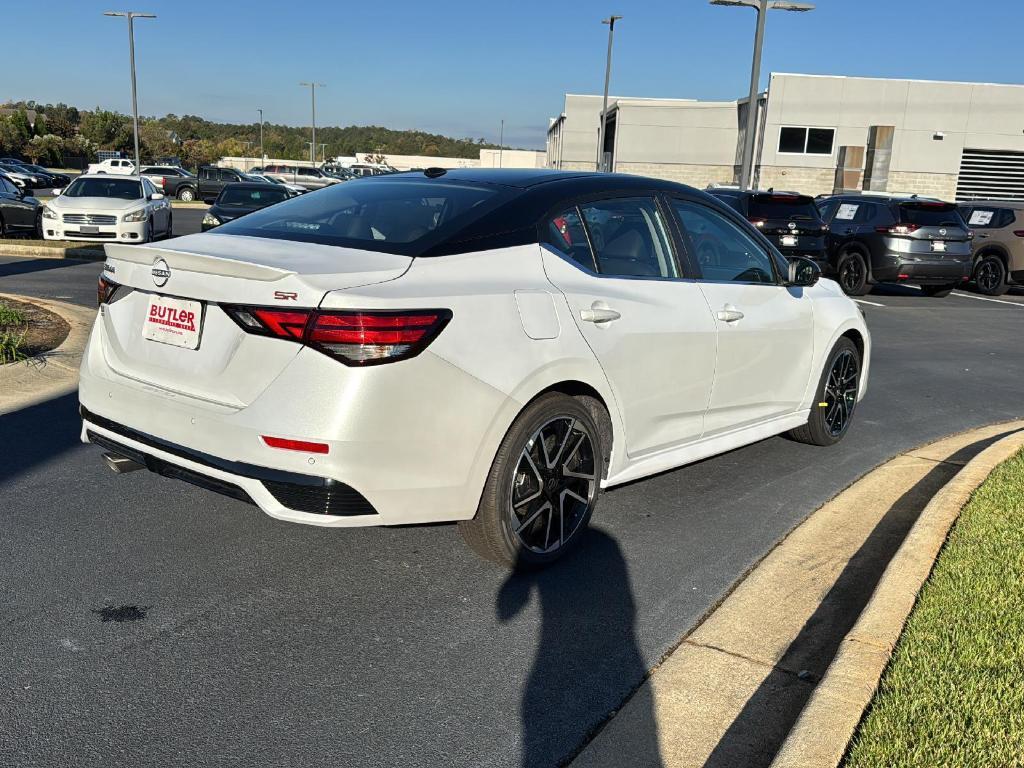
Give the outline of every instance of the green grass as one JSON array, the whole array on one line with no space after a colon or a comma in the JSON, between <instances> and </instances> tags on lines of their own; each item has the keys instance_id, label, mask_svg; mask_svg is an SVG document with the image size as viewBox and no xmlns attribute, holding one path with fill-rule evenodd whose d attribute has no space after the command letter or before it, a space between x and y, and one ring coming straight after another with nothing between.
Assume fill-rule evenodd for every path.
<instances>
[{"instance_id":1,"label":"green grass","mask_svg":"<svg viewBox=\"0 0 1024 768\"><path fill-rule=\"evenodd\" d=\"M917 601L869 712L856 735L846 761L847 768L893 766L968 768L1024 766L1024 451L997 468L966 505Z\"/></svg>"},{"instance_id":2,"label":"green grass","mask_svg":"<svg viewBox=\"0 0 1024 768\"><path fill-rule=\"evenodd\" d=\"M0 364L14 362L23 358L21 349L26 333L27 318L24 313L6 304L0 303Z\"/></svg>"}]
</instances>

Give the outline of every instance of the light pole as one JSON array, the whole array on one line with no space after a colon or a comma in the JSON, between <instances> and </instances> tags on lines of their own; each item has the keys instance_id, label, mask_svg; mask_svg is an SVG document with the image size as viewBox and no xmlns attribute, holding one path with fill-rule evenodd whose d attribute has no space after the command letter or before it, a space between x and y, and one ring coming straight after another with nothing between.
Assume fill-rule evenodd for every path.
<instances>
[{"instance_id":1,"label":"light pole","mask_svg":"<svg viewBox=\"0 0 1024 768\"><path fill-rule=\"evenodd\" d=\"M503 134L504 120L502 119L500 123L499 142L499 148L498 167L502 169L503 157Z\"/></svg>"},{"instance_id":2,"label":"light pole","mask_svg":"<svg viewBox=\"0 0 1024 768\"><path fill-rule=\"evenodd\" d=\"M757 10L757 20L746 119L740 183L742 190L751 186L753 173L754 134L756 126L757 104L757 97L760 75L760 67L766 16L768 10L781 10L799 12L813 11L816 7L811 3L792 2L785 0L709 0L712 5L748 7Z\"/></svg>"},{"instance_id":3,"label":"light pole","mask_svg":"<svg viewBox=\"0 0 1024 768\"><path fill-rule=\"evenodd\" d=\"M604 144L606 128L608 95L609 89L612 54L613 37L615 22L624 18L619 15L611 15L606 19L602 20L601 24L607 24L609 28L603 102L598 142L596 170L602 171L604 162Z\"/></svg>"},{"instance_id":4,"label":"light pole","mask_svg":"<svg viewBox=\"0 0 1024 768\"><path fill-rule=\"evenodd\" d=\"M258 108L260 118L259 127L259 139L261 163L262 163L261 168L266 166L266 162L264 150L263 131L264 124L263 115L263 108Z\"/></svg>"},{"instance_id":5,"label":"light pole","mask_svg":"<svg viewBox=\"0 0 1024 768\"><path fill-rule=\"evenodd\" d=\"M134 152L135 175L138 175L140 171L139 124L137 102L136 77L134 49L134 34L133 23L135 18L157 18L154 14L130 11L109 11L104 13L105 16L127 18L128 26L131 84L133 118Z\"/></svg>"},{"instance_id":6,"label":"light pole","mask_svg":"<svg viewBox=\"0 0 1024 768\"><path fill-rule=\"evenodd\" d=\"M301 82L300 86L305 87L309 87L311 91L312 119L312 124L311 161L314 166L316 165L316 137L315 104L315 91L317 87L323 88L326 84L313 82Z\"/></svg>"}]
</instances>

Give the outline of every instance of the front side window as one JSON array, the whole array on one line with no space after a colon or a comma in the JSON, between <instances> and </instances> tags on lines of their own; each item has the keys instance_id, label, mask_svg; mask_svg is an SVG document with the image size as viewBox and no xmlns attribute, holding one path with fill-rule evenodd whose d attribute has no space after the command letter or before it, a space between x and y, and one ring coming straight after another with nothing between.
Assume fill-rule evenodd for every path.
<instances>
[{"instance_id":1,"label":"front side window","mask_svg":"<svg viewBox=\"0 0 1024 768\"><path fill-rule=\"evenodd\" d=\"M674 200L672 204L679 218L683 230L689 239L704 280L719 282L735 282L776 284L772 257L753 236L718 212L704 206L686 201Z\"/></svg>"},{"instance_id":2,"label":"front side window","mask_svg":"<svg viewBox=\"0 0 1024 768\"><path fill-rule=\"evenodd\" d=\"M65 191L63 195L71 198L100 197L134 200L143 198L142 185L140 181L126 178L111 178L89 177L76 179Z\"/></svg>"},{"instance_id":3,"label":"front side window","mask_svg":"<svg viewBox=\"0 0 1024 768\"><path fill-rule=\"evenodd\" d=\"M499 205L513 193L508 190L483 184L403 179L390 182L361 181L329 186L313 194L296 197L221 226L218 233L318 243L409 255L414 255L453 235Z\"/></svg>"},{"instance_id":4,"label":"front side window","mask_svg":"<svg viewBox=\"0 0 1024 768\"><path fill-rule=\"evenodd\" d=\"M580 206L590 237L599 272L604 275L627 277L678 277L678 272L670 247L666 229L656 202L649 198L625 198L594 202Z\"/></svg>"},{"instance_id":5,"label":"front side window","mask_svg":"<svg viewBox=\"0 0 1024 768\"><path fill-rule=\"evenodd\" d=\"M549 246L586 269L592 271L597 270L578 209L571 207L548 219L543 226L540 234L541 238L540 242Z\"/></svg>"},{"instance_id":6,"label":"front side window","mask_svg":"<svg viewBox=\"0 0 1024 768\"><path fill-rule=\"evenodd\" d=\"M821 128L791 127L785 126L780 129L778 148L778 153L795 154L828 155L832 154L835 130L831 128Z\"/></svg>"},{"instance_id":7,"label":"front side window","mask_svg":"<svg viewBox=\"0 0 1024 768\"><path fill-rule=\"evenodd\" d=\"M287 193L283 190L257 189L242 187L229 187L225 188L217 202L219 206L234 207L264 207L288 199Z\"/></svg>"},{"instance_id":8,"label":"front side window","mask_svg":"<svg viewBox=\"0 0 1024 768\"><path fill-rule=\"evenodd\" d=\"M16 195L17 193L15 186L6 179L7 178L0 177L0 191L10 195Z\"/></svg>"}]
</instances>

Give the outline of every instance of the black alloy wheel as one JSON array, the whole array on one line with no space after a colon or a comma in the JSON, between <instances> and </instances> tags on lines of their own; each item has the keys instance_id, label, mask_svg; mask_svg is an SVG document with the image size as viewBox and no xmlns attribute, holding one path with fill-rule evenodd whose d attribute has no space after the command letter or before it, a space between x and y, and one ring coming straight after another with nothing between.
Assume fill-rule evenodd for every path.
<instances>
[{"instance_id":1,"label":"black alloy wheel","mask_svg":"<svg viewBox=\"0 0 1024 768\"><path fill-rule=\"evenodd\" d=\"M867 268L863 256L855 251L843 255L838 266L838 282L846 295L863 295L867 289Z\"/></svg>"},{"instance_id":2,"label":"black alloy wheel","mask_svg":"<svg viewBox=\"0 0 1024 768\"><path fill-rule=\"evenodd\" d=\"M1004 294L1008 288L1006 281L1006 268L999 256L992 254L986 254L978 262L975 268L974 275L975 285L980 293L991 296Z\"/></svg>"}]
</instances>

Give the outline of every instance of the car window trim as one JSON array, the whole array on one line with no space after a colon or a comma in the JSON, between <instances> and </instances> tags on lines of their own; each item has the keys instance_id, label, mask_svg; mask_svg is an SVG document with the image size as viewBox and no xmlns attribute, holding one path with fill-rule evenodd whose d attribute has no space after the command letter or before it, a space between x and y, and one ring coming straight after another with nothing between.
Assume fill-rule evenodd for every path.
<instances>
[{"instance_id":1,"label":"car window trim","mask_svg":"<svg viewBox=\"0 0 1024 768\"><path fill-rule=\"evenodd\" d=\"M782 278L780 258L785 263L785 258L776 252L773 246L762 233L758 231L746 220L740 217L730 208L722 203L724 210L719 210L705 202L683 195L669 193L665 197L696 205L718 214L733 223L748 235L752 234L754 243L761 246L771 264L774 281L769 283L754 281L720 280L711 279L704 276L703 271L698 261L695 265L699 271L694 279L698 282L731 285L749 285L779 287L786 283ZM672 205L672 213L684 237L688 251L695 253L694 245L678 214Z\"/></svg>"}]
</instances>

